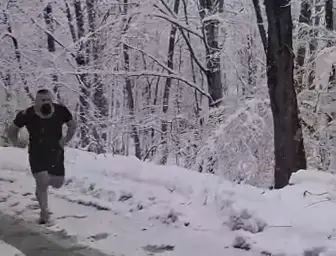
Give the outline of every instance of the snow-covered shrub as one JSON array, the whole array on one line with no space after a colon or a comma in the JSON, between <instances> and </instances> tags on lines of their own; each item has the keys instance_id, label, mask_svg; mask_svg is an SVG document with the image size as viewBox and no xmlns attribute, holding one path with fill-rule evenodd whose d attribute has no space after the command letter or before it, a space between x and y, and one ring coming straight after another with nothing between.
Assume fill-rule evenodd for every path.
<instances>
[{"instance_id":1,"label":"snow-covered shrub","mask_svg":"<svg viewBox=\"0 0 336 256\"><path fill-rule=\"evenodd\" d=\"M199 144L195 162L192 168L201 172L208 172L223 176L233 181L247 183L254 185L263 186L269 185L272 181L273 159L273 124L271 111L267 95L264 98L232 99L225 104L222 108L212 111L209 121L202 135L203 137ZM207 135L206 131L210 131Z\"/></svg>"},{"instance_id":2,"label":"snow-covered shrub","mask_svg":"<svg viewBox=\"0 0 336 256\"><path fill-rule=\"evenodd\" d=\"M251 249L251 245L250 244L247 240L248 239L242 236L236 236L234 240L232 245L234 249L235 248L244 250L248 250L247 251Z\"/></svg>"},{"instance_id":3,"label":"snow-covered shrub","mask_svg":"<svg viewBox=\"0 0 336 256\"><path fill-rule=\"evenodd\" d=\"M335 159L336 153L336 109L335 103L336 101L336 92L324 92L310 91L306 90L301 92L298 97L300 108L301 116L303 123L303 129L305 145L307 154L308 166L311 168L327 171L334 172L336 171L336 163Z\"/></svg>"},{"instance_id":4,"label":"snow-covered shrub","mask_svg":"<svg viewBox=\"0 0 336 256\"><path fill-rule=\"evenodd\" d=\"M307 154L308 166L312 168L326 171L335 172L336 170L336 90L335 81L329 81L332 70L332 65L336 63L336 47L325 47L325 42L320 42L322 48L317 50L316 58L313 59L316 65L315 70L315 79L313 84L309 86L307 85L298 95L298 102L300 110L300 114L303 126L304 141Z\"/></svg>"},{"instance_id":5,"label":"snow-covered shrub","mask_svg":"<svg viewBox=\"0 0 336 256\"><path fill-rule=\"evenodd\" d=\"M238 230L244 230L253 233L253 234L261 232L266 228L267 224L263 221L255 217L250 213L246 210L236 213L232 213L229 218L229 219L226 224L227 224L229 228L233 231Z\"/></svg>"}]
</instances>

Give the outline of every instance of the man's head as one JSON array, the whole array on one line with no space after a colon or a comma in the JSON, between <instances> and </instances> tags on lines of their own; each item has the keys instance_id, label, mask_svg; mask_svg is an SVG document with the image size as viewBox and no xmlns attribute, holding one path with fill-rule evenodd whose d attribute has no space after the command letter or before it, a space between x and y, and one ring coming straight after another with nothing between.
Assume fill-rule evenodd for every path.
<instances>
[{"instance_id":1,"label":"man's head","mask_svg":"<svg viewBox=\"0 0 336 256\"><path fill-rule=\"evenodd\" d=\"M51 92L49 90L45 89L41 89L37 91L35 101L35 107L39 112L45 116L49 116L52 113L53 109L53 104L52 106L53 100L53 96Z\"/></svg>"}]
</instances>

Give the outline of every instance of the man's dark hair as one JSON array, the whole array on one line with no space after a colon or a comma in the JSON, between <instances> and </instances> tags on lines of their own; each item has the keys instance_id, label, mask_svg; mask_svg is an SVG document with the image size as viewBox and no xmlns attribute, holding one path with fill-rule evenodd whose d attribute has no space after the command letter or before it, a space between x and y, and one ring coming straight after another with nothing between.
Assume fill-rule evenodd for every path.
<instances>
[{"instance_id":1,"label":"man's dark hair","mask_svg":"<svg viewBox=\"0 0 336 256\"><path fill-rule=\"evenodd\" d=\"M51 92L47 89L41 89L37 91L37 94L47 94Z\"/></svg>"}]
</instances>

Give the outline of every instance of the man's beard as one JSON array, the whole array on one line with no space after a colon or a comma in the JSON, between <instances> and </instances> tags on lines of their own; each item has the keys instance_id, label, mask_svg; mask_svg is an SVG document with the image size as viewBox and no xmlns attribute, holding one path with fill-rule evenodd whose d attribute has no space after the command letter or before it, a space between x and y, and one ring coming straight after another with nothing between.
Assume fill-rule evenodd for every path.
<instances>
[{"instance_id":1,"label":"man's beard","mask_svg":"<svg viewBox=\"0 0 336 256\"><path fill-rule=\"evenodd\" d=\"M53 110L52 105L49 103L46 103L42 104L42 105L40 109L41 114L46 117L52 114Z\"/></svg>"}]
</instances>

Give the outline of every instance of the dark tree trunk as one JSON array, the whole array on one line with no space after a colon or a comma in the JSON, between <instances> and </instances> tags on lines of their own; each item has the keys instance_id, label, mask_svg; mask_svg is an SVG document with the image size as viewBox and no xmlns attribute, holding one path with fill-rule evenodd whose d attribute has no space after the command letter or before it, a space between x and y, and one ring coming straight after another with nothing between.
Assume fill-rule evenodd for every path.
<instances>
[{"instance_id":1,"label":"dark tree trunk","mask_svg":"<svg viewBox=\"0 0 336 256\"><path fill-rule=\"evenodd\" d=\"M275 0L271 1L265 1L268 25L267 72L269 92L274 123L274 139L275 161L275 172L274 176L275 188L278 189L288 185L291 174L299 169L306 169L306 160L301 127L298 116L298 108L293 77L294 55L292 51L292 29L291 6L289 0Z\"/></svg>"},{"instance_id":2,"label":"dark tree trunk","mask_svg":"<svg viewBox=\"0 0 336 256\"><path fill-rule=\"evenodd\" d=\"M325 5L325 14L326 26L327 30L332 32L334 30L333 9L333 0L326 0ZM336 73L335 64L332 64L332 69L331 73L329 77L329 81L328 90L333 89L331 88L335 87L336 83L335 78L336 80ZM330 40L328 42L328 47L329 47L333 46L333 42L334 41Z\"/></svg>"},{"instance_id":3,"label":"dark tree trunk","mask_svg":"<svg viewBox=\"0 0 336 256\"><path fill-rule=\"evenodd\" d=\"M89 110L90 106L89 101L90 94L89 90L90 88L89 83L87 78L87 74L80 74L80 91L79 102L80 104L79 109L80 129L81 147L87 147L90 142L89 132L90 132L88 120L89 116ZM74 6L77 28L77 37L78 41L84 37L85 33L84 24L85 26L84 20L84 16L82 6L80 0L74 0ZM85 43L81 42L79 44L79 49L77 53L76 59L77 65L79 69L86 67L87 61L85 54L86 54L86 50Z\"/></svg>"},{"instance_id":4,"label":"dark tree trunk","mask_svg":"<svg viewBox=\"0 0 336 256\"><path fill-rule=\"evenodd\" d=\"M311 57L310 60L310 65L311 65L309 74L308 75L308 89L313 90L317 87L316 86L314 82L315 78L316 64L315 60L317 55L316 53L318 45L318 42L319 28L321 21L321 12L323 5L321 5L321 0L317 0L315 3L315 14L313 18L312 16L312 24L314 25L312 29L310 29L310 37L311 39L309 43L309 49Z\"/></svg>"},{"instance_id":5,"label":"dark tree trunk","mask_svg":"<svg viewBox=\"0 0 336 256\"><path fill-rule=\"evenodd\" d=\"M333 0L326 0L325 5L325 13L326 27L329 31L333 31L334 27L333 22Z\"/></svg>"},{"instance_id":6,"label":"dark tree trunk","mask_svg":"<svg viewBox=\"0 0 336 256\"><path fill-rule=\"evenodd\" d=\"M45 9L44 10L44 17L46 25L47 30L52 34L54 33L53 18L53 11L51 3L48 3ZM56 50L56 47L54 37L49 34L47 34L47 45L48 51L52 54L54 54ZM58 100L60 99L58 81L58 76L55 74L53 74L52 77L53 86L53 90Z\"/></svg>"},{"instance_id":7,"label":"dark tree trunk","mask_svg":"<svg viewBox=\"0 0 336 256\"><path fill-rule=\"evenodd\" d=\"M213 101L209 103L212 108L218 106L221 104L223 96L223 89L221 73L220 50L218 40L218 29L219 23L218 19L214 18L214 19L209 18L210 15L223 11L223 5L224 1L222 0L214 1L216 0L199 0L201 10L200 11L200 15L202 19L203 24L203 28L206 40L206 62L207 68L206 73L209 93Z\"/></svg>"},{"instance_id":8,"label":"dark tree trunk","mask_svg":"<svg viewBox=\"0 0 336 256\"><path fill-rule=\"evenodd\" d=\"M107 100L105 96L104 86L102 82L99 74L94 74L91 78L92 83L93 87L93 102L95 107L94 114L95 118L98 122L96 126L93 127L94 131L93 135L95 139L94 151L99 154L107 152L105 149L107 136L106 129L106 125L104 125L108 115ZM91 35L89 38L87 46L87 60L91 62L91 65L98 69L99 66L99 57L101 52L101 48L99 44L98 35L97 33L94 33L96 29L97 15L97 0L86 0L86 4L88 16L88 22L89 32Z\"/></svg>"},{"instance_id":9,"label":"dark tree trunk","mask_svg":"<svg viewBox=\"0 0 336 256\"><path fill-rule=\"evenodd\" d=\"M131 135L133 139L135 147L135 156L139 159L143 158L142 157L140 141L139 133L135 123L135 110L133 93L132 88L132 83L129 77L125 75L125 87L127 95L126 94L127 99L127 103L132 120L131 131ZM130 66L129 49L128 45L124 43L123 46L124 68L126 72L130 72ZM124 10L124 15L127 16L128 12L128 4L129 6L128 0L123 0L123 6L124 4L123 12ZM130 20L129 19L126 24L124 24L123 34L124 33L126 33L128 29Z\"/></svg>"},{"instance_id":10,"label":"dark tree trunk","mask_svg":"<svg viewBox=\"0 0 336 256\"><path fill-rule=\"evenodd\" d=\"M67 1L68 0L64 0L65 6L66 17L67 17L69 27L73 42L75 43L77 40L76 32L75 27L73 24L73 18L72 16L70 7Z\"/></svg>"},{"instance_id":11,"label":"dark tree trunk","mask_svg":"<svg viewBox=\"0 0 336 256\"><path fill-rule=\"evenodd\" d=\"M262 16L262 14L260 6L259 0L253 0L253 3L256 15L258 27L262 42L265 53L266 53L267 49L267 37L265 28Z\"/></svg>"},{"instance_id":12,"label":"dark tree trunk","mask_svg":"<svg viewBox=\"0 0 336 256\"><path fill-rule=\"evenodd\" d=\"M167 138L168 140L167 132L168 128L167 115L169 105L170 91L172 80L169 76L166 80L164 88L163 97L163 106L162 110L164 115L161 126L162 136L162 141L163 153L162 157L160 161L160 164L165 164L167 163L168 155L168 151ZM173 23L170 31L168 47L167 65L172 71L174 66L173 62L175 47L175 40L176 36L177 28ZM175 0L174 5L174 10L175 14L178 14L179 7L180 3L180 0Z\"/></svg>"},{"instance_id":13,"label":"dark tree trunk","mask_svg":"<svg viewBox=\"0 0 336 256\"><path fill-rule=\"evenodd\" d=\"M248 56L247 60L248 74L248 87L250 88L243 88L244 90L249 89L246 91L251 91L255 89L256 89L257 84L257 76L256 78L257 70L257 66L255 62L255 57L253 53L253 50L255 46L254 39L252 35L248 35L247 38L247 52Z\"/></svg>"},{"instance_id":14,"label":"dark tree trunk","mask_svg":"<svg viewBox=\"0 0 336 256\"><path fill-rule=\"evenodd\" d=\"M4 17L4 22L6 25L7 31L9 34L12 40L14 49L15 57L17 61L18 65L18 67L21 79L24 86L24 89L27 94L27 95L32 102L34 101L34 97L32 93L30 91L27 79L26 78L24 75L24 73L22 65L21 52L19 46L19 44L16 38L12 33L12 28L11 24L9 20L8 13L7 15L6 11L3 11Z\"/></svg>"},{"instance_id":15,"label":"dark tree trunk","mask_svg":"<svg viewBox=\"0 0 336 256\"><path fill-rule=\"evenodd\" d=\"M195 90L194 92L195 104L195 114L198 119L201 111L201 107L200 106L202 102L203 96L200 94ZM192 78L194 83L197 84L196 78L196 74L195 61L193 57L193 55L191 51L189 51L190 65L192 74ZM182 0L183 6L184 16L186 24L187 25L189 26L188 11L188 9L187 0ZM186 34L188 40L191 41L191 39L190 32L187 32L187 36ZM202 85L203 85L203 83L199 83Z\"/></svg>"},{"instance_id":16,"label":"dark tree trunk","mask_svg":"<svg viewBox=\"0 0 336 256\"><path fill-rule=\"evenodd\" d=\"M307 47L305 38L309 35L308 34L306 26L311 26L312 24L311 20L312 12L312 7L310 1L302 0L301 5L300 11L299 22L305 25L307 25L300 28L298 33L299 35L299 42L296 61L297 69L297 79L295 89L296 87L296 92L299 93L304 89L304 84L303 80L304 76L304 69L303 69L305 61L306 51L306 47Z\"/></svg>"}]
</instances>

